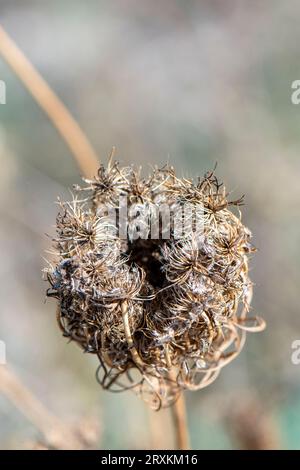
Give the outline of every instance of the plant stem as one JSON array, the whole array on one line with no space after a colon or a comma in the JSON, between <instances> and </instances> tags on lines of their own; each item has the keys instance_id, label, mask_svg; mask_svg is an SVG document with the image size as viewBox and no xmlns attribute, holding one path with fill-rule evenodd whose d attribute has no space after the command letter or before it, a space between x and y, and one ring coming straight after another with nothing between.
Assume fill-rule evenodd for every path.
<instances>
[{"instance_id":1,"label":"plant stem","mask_svg":"<svg viewBox=\"0 0 300 470\"><path fill-rule=\"evenodd\" d=\"M82 173L89 177L95 174L100 164L96 153L78 124L57 96L15 43L0 25L0 53L32 95L35 100L45 112L68 146ZM0 390L43 434L48 446L58 449L80 449L85 448L80 438L72 429L51 413L47 409L27 388L15 374L7 366L0 366Z\"/></svg>"},{"instance_id":2,"label":"plant stem","mask_svg":"<svg viewBox=\"0 0 300 470\"><path fill-rule=\"evenodd\" d=\"M128 305L126 301L123 301L121 305L121 309L122 315L125 334L126 340L131 353L132 358L135 363L138 367L143 368L144 364L138 353L138 352L135 347L133 339L131 334L128 315Z\"/></svg>"},{"instance_id":3,"label":"plant stem","mask_svg":"<svg viewBox=\"0 0 300 470\"><path fill-rule=\"evenodd\" d=\"M174 424L174 428L176 443L176 449L181 450L187 450L190 448L189 443L189 439L187 423L186 411L185 400L182 392L177 400L172 406L171 410Z\"/></svg>"},{"instance_id":4,"label":"plant stem","mask_svg":"<svg viewBox=\"0 0 300 470\"><path fill-rule=\"evenodd\" d=\"M27 388L14 373L13 371L6 366L0 366L0 390L29 420L43 435L47 444L50 448L61 449L83 449L84 447L80 439L70 427L66 425L59 419L51 413L46 408Z\"/></svg>"},{"instance_id":5,"label":"plant stem","mask_svg":"<svg viewBox=\"0 0 300 470\"><path fill-rule=\"evenodd\" d=\"M0 25L0 53L48 116L70 149L82 173L88 177L94 176L99 166L98 158L95 151L78 124L61 101L11 38L4 29Z\"/></svg>"}]
</instances>

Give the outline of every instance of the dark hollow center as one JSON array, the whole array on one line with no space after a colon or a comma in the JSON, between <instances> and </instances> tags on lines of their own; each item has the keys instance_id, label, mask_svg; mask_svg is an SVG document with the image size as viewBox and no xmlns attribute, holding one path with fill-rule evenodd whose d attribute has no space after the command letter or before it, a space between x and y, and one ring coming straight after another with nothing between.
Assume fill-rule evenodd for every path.
<instances>
[{"instance_id":1,"label":"dark hollow center","mask_svg":"<svg viewBox=\"0 0 300 470\"><path fill-rule=\"evenodd\" d=\"M164 240L147 240L138 238L140 239L129 242L128 243L127 255L129 255L129 261L136 263L140 267L146 272L146 277L149 283L154 287L158 288L162 288L165 284L165 276L162 270L162 257L161 253L160 248Z\"/></svg>"}]
</instances>

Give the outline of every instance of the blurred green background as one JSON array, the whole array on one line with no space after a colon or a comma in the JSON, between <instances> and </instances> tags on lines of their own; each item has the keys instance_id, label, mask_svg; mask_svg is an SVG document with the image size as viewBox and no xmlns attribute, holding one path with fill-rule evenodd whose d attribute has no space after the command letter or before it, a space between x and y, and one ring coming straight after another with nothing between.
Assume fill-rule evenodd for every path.
<instances>
[{"instance_id":1,"label":"blurred green background","mask_svg":"<svg viewBox=\"0 0 300 470\"><path fill-rule=\"evenodd\" d=\"M177 167L180 176L201 175L218 163L217 174L236 197L247 195L242 219L253 231L255 244L259 249L252 262L251 276L255 284L253 311L267 319L267 328L263 334L248 335L245 348L237 359L224 369L215 383L202 391L186 394L192 447L200 449L261 448L300 448L300 367L291 363L292 342L300 337L299 300L300 184L300 107L291 103L291 83L300 77L300 1L185 0L118 0L112 1L0 0L0 22L57 93L78 121L95 147L101 160L105 161L113 145L117 146L117 159L123 164L162 164L168 160ZM44 253L51 243L45 234L54 232L57 196L68 197L68 187L80 180L80 173L68 149L50 122L5 62L0 57L0 79L7 83L7 104L0 106L0 202L1 281L0 337L7 345L7 362L50 410L72 425L92 417L99 425L97 448L171 448L173 444L169 412L151 413L133 393L111 394L101 390L95 379L96 360L62 338L55 321L55 302L45 299L46 283L41 280ZM38 430L0 393L0 448L30 448L30 443L41 440Z\"/></svg>"}]
</instances>

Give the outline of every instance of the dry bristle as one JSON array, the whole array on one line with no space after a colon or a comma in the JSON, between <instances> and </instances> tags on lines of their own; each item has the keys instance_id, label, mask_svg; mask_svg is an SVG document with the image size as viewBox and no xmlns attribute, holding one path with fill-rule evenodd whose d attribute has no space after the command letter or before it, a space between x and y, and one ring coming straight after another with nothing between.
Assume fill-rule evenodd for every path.
<instances>
[{"instance_id":1,"label":"dry bristle","mask_svg":"<svg viewBox=\"0 0 300 470\"><path fill-rule=\"evenodd\" d=\"M247 318L253 289L248 274L248 255L254 250L250 242L251 233L230 209L231 205L240 206L243 200L229 201L224 187L218 181L213 171L195 183L191 180L177 178L173 168L155 169L146 181L133 168L120 168L117 162L110 161L107 169L102 166L94 180L85 180L87 186L74 188L84 199L75 198L70 202L60 204L61 209L57 219L57 237L54 241L58 259L55 269L46 270L51 287L46 294L58 299L58 322L65 336L79 343L85 351L97 354L100 364L97 377L104 388L116 391L133 388L157 408L171 404L183 389L196 390L208 385L215 379L221 368L239 354L244 343L246 331L260 331L265 325L260 318ZM188 226L190 230L178 236L172 223L167 224L163 232L160 224L156 239L151 237L149 232L142 238L133 236L138 214L153 212L162 203L176 219L187 202L191 208L202 207L202 232L198 234L193 220ZM129 212L127 238L120 237L120 197L125 198ZM107 215L100 215L103 206L109 204L119 211L114 223L108 222ZM131 213L133 207L139 211Z\"/></svg>"}]
</instances>

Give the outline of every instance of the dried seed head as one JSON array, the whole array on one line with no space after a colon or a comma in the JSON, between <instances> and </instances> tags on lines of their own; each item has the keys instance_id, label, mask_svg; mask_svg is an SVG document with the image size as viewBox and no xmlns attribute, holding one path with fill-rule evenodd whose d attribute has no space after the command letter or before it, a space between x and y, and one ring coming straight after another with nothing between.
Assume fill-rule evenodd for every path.
<instances>
[{"instance_id":1,"label":"dried seed head","mask_svg":"<svg viewBox=\"0 0 300 470\"><path fill-rule=\"evenodd\" d=\"M132 168L120 168L118 163L110 161L107 169L101 166L94 180L85 180L85 187L75 186L76 193L86 195L84 201L75 196L71 202L60 203L60 211L57 217L57 237L53 240L57 259L56 266L45 269L50 286L46 294L58 299L58 322L65 336L77 342L85 351L97 354L100 364L97 377L103 387L115 391L132 388L157 408L171 404L183 389L197 390L211 383L217 376L221 368L237 356L244 344L246 331L259 331L265 327L261 318L248 316L252 292L252 284L248 276L248 256L254 249L250 243L251 233L241 222L240 211L236 216L229 206L240 206L243 200L229 201L226 191L212 172L195 183L191 180L177 178L173 167L155 168L148 179L144 179ZM127 215L125 230L123 224L124 207ZM113 207L115 218L108 217ZM103 206L108 209L103 216Z\"/></svg>"}]
</instances>

